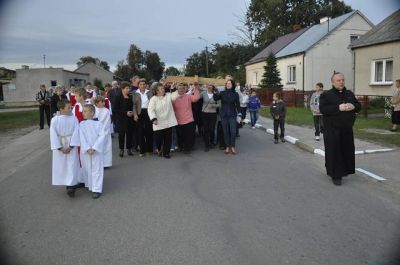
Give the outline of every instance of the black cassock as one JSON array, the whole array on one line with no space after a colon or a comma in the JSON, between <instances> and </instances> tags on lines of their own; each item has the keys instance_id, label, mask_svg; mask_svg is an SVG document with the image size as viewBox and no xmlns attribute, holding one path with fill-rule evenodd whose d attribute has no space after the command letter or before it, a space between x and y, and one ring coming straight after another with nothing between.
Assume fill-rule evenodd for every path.
<instances>
[{"instance_id":1,"label":"black cassock","mask_svg":"<svg viewBox=\"0 0 400 265\"><path fill-rule=\"evenodd\" d=\"M322 114L323 114L325 155L325 164L328 175L332 177L340 177L355 173L355 151L353 131L352 128L356 118L356 113L360 111L361 107L360 103L358 102L353 93L345 88L341 92L335 88L333 88L321 94L319 107ZM350 103L354 105L355 109L351 111L339 111L339 105L343 103Z\"/></svg>"}]
</instances>

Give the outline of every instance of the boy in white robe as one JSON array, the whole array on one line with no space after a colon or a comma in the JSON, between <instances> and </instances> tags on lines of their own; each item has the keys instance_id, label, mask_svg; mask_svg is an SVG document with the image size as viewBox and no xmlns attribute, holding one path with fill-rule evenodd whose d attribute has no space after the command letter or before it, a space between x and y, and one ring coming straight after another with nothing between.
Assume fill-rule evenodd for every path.
<instances>
[{"instance_id":1,"label":"boy in white robe","mask_svg":"<svg viewBox=\"0 0 400 265\"><path fill-rule=\"evenodd\" d=\"M77 119L71 112L72 108L70 103L67 99L62 99L56 104L60 110L60 115L54 116L51 121L50 130L50 139L51 149L53 154L52 159L52 185L66 185L67 193L70 197L74 197L76 187L80 173L80 168L78 154L78 147L80 142L79 135L79 124Z\"/></svg>"},{"instance_id":2,"label":"boy in white robe","mask_svg":"<svg viewBox=\"0 0 400 265\"><path fill-rule=\"evenodd\" d=\"M103 180L104 175L103 156L105 135L102 123L93 119L95 112L95 107L89 103L83 106L83 112L84 120L79 124L80 146L80 157L82 169L81 173L86 187L93 192L92 196L95 200L100 197L102 192Z\"/></svg>"},{"instance_id":3,"label":"boy in white robe","mask_svg":"<svg viewBox=\"0 0 400 265\"><path fill-rule=\"evenodd\" d=\"M103 159L104 167L111 167L112 165L112 149L111 128L112 128L111 117L110 111L105 107L105 98L102 96L98 96L94 99L95 109L95 115L94 117L98 119L102 124L104 128L104 132L105 136L104 146Z\"/></svg>"}]
</instances>

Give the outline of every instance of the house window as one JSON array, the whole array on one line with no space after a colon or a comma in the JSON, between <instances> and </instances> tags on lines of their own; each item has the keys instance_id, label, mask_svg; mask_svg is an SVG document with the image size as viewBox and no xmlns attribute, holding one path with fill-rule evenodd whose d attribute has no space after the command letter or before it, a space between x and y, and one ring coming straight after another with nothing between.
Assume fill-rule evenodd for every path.
<instances>
[{"instance_id":1,"label":"house window","mask_svg":"<svg viewBox=\"0 0 400 265\"><path fill-rule=\"evenodd\" d=\"M350 43L352 43L361 37L359 36L361 35L350 35Z\"/></svg>"},{"instance_id":2,"label":"house window","mask_svg":"<svg viewBox=\"0 0 400 265\"><path fill-rule=\"evenodd\" d=\"M371 84L382 85L390 85L392 84L393 66L393 60L391 59L383 59L381 60L377 60L372 62L371 71Z\"/></svg>"},{"instance_id":3,"label":"house window","mask_svg":"<svg viewBox=\"0 0 400 265\"><path fill-rule=\"evenodd\" d=\"M258 85L258 78L257 77L258 73L257 72L253 72L253 80L252 84L254 85Z\"/></svg>"},{"instance_id":4,"label":"house window","mask_svg":"<svg viewBox=\"0 0 400 265\"><path fill-rule=\"evenodd\" d=\"M50 82L52 87L53 87L57 86L57 81L55 80L51 80Z\"/></svg>"},{"instance_id":5,"label":"house window","mask_svg":"<svg viewBox=\"0 0 400 265\"><path fill-rule=\"evenodd\" d=\"M292 66L288 66L288 83L295 83L296 81L296 66L294 65L290 65Z\"/></svg>"}]
</instances>

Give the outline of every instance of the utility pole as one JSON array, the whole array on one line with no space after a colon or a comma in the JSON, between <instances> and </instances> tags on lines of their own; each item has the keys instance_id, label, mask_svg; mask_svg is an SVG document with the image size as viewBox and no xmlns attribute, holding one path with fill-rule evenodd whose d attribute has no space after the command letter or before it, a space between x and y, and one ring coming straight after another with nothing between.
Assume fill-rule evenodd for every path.
<instances>
[{"instance_id":1,"label":"utility pole","mask_svg":"<svg viewBox=\"0 0 400 265\"><path fill-rule=\"evenodd\" d=\"M45 69L45 61L46 55L44 53L43 56L44 67Z\"/></svg>"},{"instance_id":2,"label":"utility pole","mask_svg":"<svg viewBox=\"0 0 400 265\"><path fill-rule=\"evenodd\" d=\"M204 41L205 41L206 45L205 47L206 49L206 76L207 78L209 74L208 63L208 41L205 39L199 36L198 39L200 39Z\"/></svg>"}]
</instances>

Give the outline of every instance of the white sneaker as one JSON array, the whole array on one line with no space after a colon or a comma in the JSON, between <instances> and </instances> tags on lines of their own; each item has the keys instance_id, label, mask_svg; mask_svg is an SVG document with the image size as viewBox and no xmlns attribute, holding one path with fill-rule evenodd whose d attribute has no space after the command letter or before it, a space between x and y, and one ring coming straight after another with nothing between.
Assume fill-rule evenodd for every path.
<instances>
[{"instance_id":1,"label":"white sneaker","mask_svg":"<svg viewBox=\"0 0 400 265\"><path fill-rule=\"evenodd\" d=\"M255 126L252 126L252 129L255 129Z\"/></svg>"},{"instance_id":2,"label":"white sneaker","mask_svg":"<svg viewBox=\"0 0 400 265\"><path fill-rule=\"evenodd\" d=\"M318 141L320 140L320 136L315 136L315 140Z\"/></svg>"}]
</instances>

